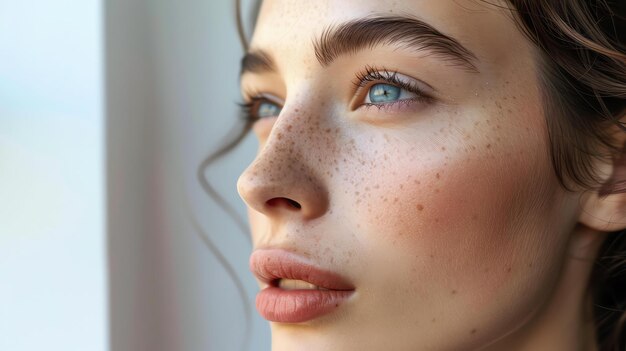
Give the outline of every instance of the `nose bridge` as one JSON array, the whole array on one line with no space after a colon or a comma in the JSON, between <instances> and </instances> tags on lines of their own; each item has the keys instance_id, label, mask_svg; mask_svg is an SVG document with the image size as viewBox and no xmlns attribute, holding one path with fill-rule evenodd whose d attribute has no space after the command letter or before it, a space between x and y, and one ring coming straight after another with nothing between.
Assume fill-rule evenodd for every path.
<instances>
[{"instance_id":1,"label":"nose bridge","mask_svg":"<svg viewBox=\"0 0 626 351\"><path fill-rule=\"evenodd\" d=\"M267 215L274 216L284 213L287 209L298 211L305 220L321 216L328 210L328 194L323 172L321 152L324 147L321 143L320 135L321 121L312 116L302 113L302 108L290 108L286 106L274 124L264 146L250 166L241 175L238 182L238 191L245 202L254 209Z\"/></svg>"}]
</instances>

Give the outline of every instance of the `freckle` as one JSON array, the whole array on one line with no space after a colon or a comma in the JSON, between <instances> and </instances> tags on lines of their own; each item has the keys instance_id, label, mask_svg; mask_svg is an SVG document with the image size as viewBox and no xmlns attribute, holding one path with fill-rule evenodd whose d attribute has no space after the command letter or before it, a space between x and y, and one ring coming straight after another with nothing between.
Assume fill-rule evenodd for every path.
<instances>
[{"instance_id":1,"label":"freckle","mask_svg":"<svg viewBox=\"0 0 626 351\"><path fill-rule=\"evenodd\" d=\"M446 150L445 146L442 146L441 149L443 151L445 151Z\"/></svg>"},{"instance_id":2,"label":"freckle","mask_svg":"<svg viewBox=\"0 0 626 351\"><path fill-rule=\"evenodd\" d=\"M488 149L491 148L491 144L487 144L486 146Z\"/></svg>"},{"instance_id":3,"label":"freckle","mask_svg":"<svg viewBox=\"0 0 626 351\"><path fill-rule=\"evenodd\" d=\"M439 193L440 191L440 190L438 187L436 190L435 188L435 193Z\"/></svg>"},{"instance_id":4,"label":"freckle","mask_svg":"<svg viewBox=\"0 0 626 351\"><path fill-rule=\"evenodd\" d=\"M470 333L473 335L474 334L476 334L477 330L476 329L472 329Z\"/></svg>"},{"instance_id":5,"label":"freckle","mask_svg":"<svg viewBox=\"0 0 626 351\"><path fill-rule=\"evenodd\" d=\"M434 255L432 254L430 254L430 258L434 258Z\"/></svg>"},{"instance_id":6,"label":"freckle","mask_svg":"<svg viewBox=\"0 0 626 351\"><path fill-rule=\"evenodd\" d=\"M338 307L339 306L338 302L336 305L335 303L335 307Z\"/></svg>"},{"instance_id":7,"label":"freckle","mask_svg":"<svg viewBox=\"0 0 626 351\"><path fill-rule=\"evenodd\" d=\"M439 179L440 179L440 173L436 173L436 178Z\"/></svg>"},{"instance_id":8,"label":"freckle","mask_svg":"<svg viewBox=\"0 0 626 351\"><path fill-rule=\"evenodd\" d=\"M472 150L475 150L476 148L477 147L473 145L471 146Z\"/></svg>"},{"instance_id":9,"label":"freckle","mask_svg":"<svg viewBox=\"0 0 626 351\"><path fill-rule=\"evenodd\" d=\"M534 264L530 263L529 262L528 267L532 267L533 265Z\"/></svg>"},{"instance_id":10,"label":"freckle","mask_svg":"<svg viewBox=\"0 0 626 351\"><path fill-rule=\"evenodd\" d=\"M422 211L424 208L424 206L420 204L419 204L416 206L418 211Z\"/></svg>"},{"instance_id":11,"label":"freckle","mask_svg":"<svg viewBox=\"0 0 626 351\"><path fill-rule=\"evenodd\" d=\"M438 223L439 221L439 219L437 218L435 218L435 222Z\"/></svg>"},{"instance_id":12,"label":"freckle","mask_svg":"<svg viewBox=\"0 0 626 351\"><path fill-rule=\"evenodd\" d=\"M325 130L326 133L330 133L331 131L331 129L329 128Z\"/></svg>"},{"instance_id":13,"label":"freckle","mask_svg":"<svg viewBox=\"0 0 626 351\"><path fill-rule=\"evenodd\" d=\"M277 137L279 141L280 140L282 139L282 133L278 133Z\"/></svg>"},{"instance_id":14,"label":"freckle","mask_svg":"<svg viewBox=\"0 0 626 351\"><path fill-rule=\"evenodd\" d=\"M436 321L436 319L434 318L430 321L433 323L437 322Z\"/></svg>"},{"instance_id":15,"label":"freckle","mask_svg":"<svg viewBox=\"0 0 626 351\"><path fill-rule=\"evenodd\" d=\"M477 220L478 216L475 214L473 215L472 216L472 220Z\"/></svg>"},{"instance_id":16,"label":"freckle","mask_svg":"<svg viewBox=\"0 0 626 351\"><path fill-rule=\"evenodd\" d=\"M510 267L508 267L507 272L511 272L512 268Z\"/></svg>"},{"instance_id":17,"label":"freckle","mask_svg":"<svg viewBox=\"0 0 626 351\"><path fill-rule=\"evenodd\" d=\"M457 293L457 291L456 290L452 290L451 292L453 295Z\"/></svg>"}]
</instances>

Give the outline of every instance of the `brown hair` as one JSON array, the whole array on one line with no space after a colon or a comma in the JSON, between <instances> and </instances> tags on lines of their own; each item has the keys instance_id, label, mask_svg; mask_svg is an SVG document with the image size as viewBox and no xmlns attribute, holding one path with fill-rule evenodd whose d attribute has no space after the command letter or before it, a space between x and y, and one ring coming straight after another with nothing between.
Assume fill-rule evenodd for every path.
<instances>
[{"instance_id":1,"label":"brown hair","mask_svg":"<svg viewBox=\"0 0 626 351\"><path fill-rule=\"evenodd\" d=\"M513 6L517 24L525 35L539 48L546 120L550 137L552 163L557 176L563 187L569 190L580 187L585 190L594 189L603 197L611 193L626 192L626 179L610 177L603 185L593 166L594 158L606 162L623 158L626 151L611 131L624 132L626 128L620 119L626 112L626 8L624 3L604 1L565 0L561 1L508 0ZM594 319L596 327L596 338L600 351L613 351L626 350L626 230L610 233L600 251L589 284L589 289L594 301Z\"/></svg>"},{"instance_id":2,"label":"brown hair","mask_svg":"<svg viewBox=\"0 0 626 351\"><path fill-rule=\"evenodd\" d=\"M626 156L626 145L621 145L612 131L625 132L626 128L620 120L626 114L626 3L619 0L508 0L516 23L520 29L538 49L545 115L550 140L552 164L561 186L568 191L595 190L603 197L611 193L626 192L626 179L611 177L603 184L594 166L594 159L609 162ZM626 230L610 233L599 252L589 284L594 303L593 317L596 327L596 337L599 351L626 351ZM204 170L212 162L234 148L250 129L249 122L233 132L230 142L206 159L199 168L198 177L207 192L222 204L227 205L204 178ZM236 0L238 31L245 50L247 45L240 5L240 0ZM257 1L251 22L255 23L261 1Z\"/></svg>"}]
</instances>

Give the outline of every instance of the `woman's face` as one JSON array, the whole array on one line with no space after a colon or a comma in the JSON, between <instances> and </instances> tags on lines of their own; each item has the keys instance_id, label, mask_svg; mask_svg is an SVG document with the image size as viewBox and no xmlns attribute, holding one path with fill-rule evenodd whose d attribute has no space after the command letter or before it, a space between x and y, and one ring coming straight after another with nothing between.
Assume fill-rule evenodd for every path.
<instances>
[{"instance_id":1,"label":"woman's face","mask_svg":"<svg viewBox=\"0 0 626 351\"><path fill-rule=\"evenodd\" d=\"M242 90L253 116L262 118L253 126L261 147L255 160L241 176L237 188L248 205L254 248L251 262L263 289L274 289L257 303L260 313L271 321L274 350L467 350L483 347L511 336L538 315L554 290L568 239L578 213L575 199L560 189L552 168L534 50L516 27L508 10L478 1L403 1L323 0L309 1L265 0L242 72ZM324 272L310 279L321 285L331 272L340 277L326 287L332 290L294 292L286 282L280 283L281 271L286 278L306 280L310 267L296 268L302 261Z\"/></svg>"}]
</instances>

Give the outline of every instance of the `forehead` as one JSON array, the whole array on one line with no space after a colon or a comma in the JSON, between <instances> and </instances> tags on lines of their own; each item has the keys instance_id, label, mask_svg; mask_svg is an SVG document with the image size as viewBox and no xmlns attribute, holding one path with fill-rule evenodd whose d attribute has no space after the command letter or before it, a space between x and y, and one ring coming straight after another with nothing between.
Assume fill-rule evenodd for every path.
<instances>
[{"instance_id":1,"label":"forehead","mask_svg":"<svg viewBox=\"0 0 626 351\"><path fill-rule=\"evenodd\" d=\"M519 59L531 59L532 49L529 42L525 39L516 26L507 1L456 0L419 0L393 1L381 0L377 1L365 0L319 0L311 1L289 0L264 0L261 9L251 44L252 49L260 49L271 54L279 67L287 67L296 62L301 66L315 66L314 42L328 28L357 19L373 16L408 16L422 20L444 34L452 37L475 54L478 59L479 69L492 73L518 65Z\"/></svg>"}]
</instances>

